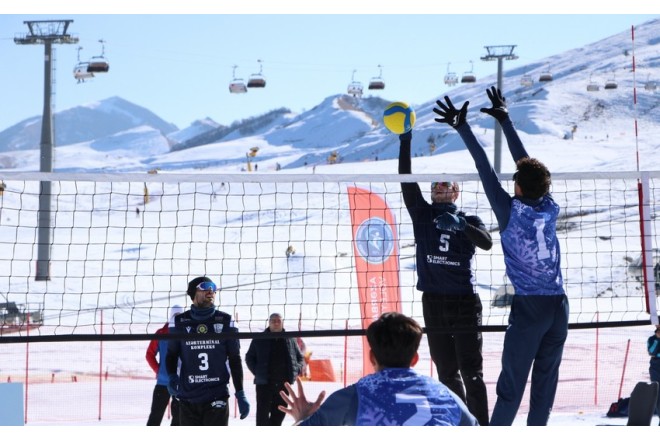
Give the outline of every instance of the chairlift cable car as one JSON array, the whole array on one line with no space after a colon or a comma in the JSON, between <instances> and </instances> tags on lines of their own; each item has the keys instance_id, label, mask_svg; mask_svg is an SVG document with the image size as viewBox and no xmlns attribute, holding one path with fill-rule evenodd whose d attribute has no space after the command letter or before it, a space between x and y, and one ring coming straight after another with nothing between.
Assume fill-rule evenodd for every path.
<instances>
[{"instance_id":1,"label":"chairlift cable car","mask_svg":"<svg viewBox=\"0 0 660 441\"><path fill-rule=\"evenodd\" d=\"M78 49L77 63L73 71L74 77L78 83L84 82L86 78L87 79L95 77L92 72L88 72L88 68L89 64L88 62L80 62L80 52L83 48L79 46Z\"/></svg>"},{"instance_id":2,"label":"chairlift cable car","mask_svg":"<svg viewBox=\"0 0 660 441\"><path fill-rule=\"evenodd\" d=\"M538 82L548 82L553 81L553 76L549 69L544 70L546 71L541 72Z\"/></svg>"},{"instance_id":3,"label":"chairlift cable car","mask_svg":"<svg viewBox=\"0 0 660 441\"><path fill-rule=\"evenodd\" d=\"M235 73L238 66L234 64L233 69L232 80L230 81L229 88L230 93L236 93L238 94L247 92L247 88L242 78L237 78Z\"/></svg>"},{"instance_id":4,"label":"chairlift cable car","mask_svg":"<svg viewBox=\"0 0 660 441\"><path fill-rule=\"evenodd\" d=\"M378 67L380 71L379 72L379 76L377 77L373 77L370 81L368 88L370 90L382 90L385 88L385 84L382 78L382 67L379 63Z\"/></svg>"},{"instance_id":5,"label":"chairlift cable car","mask_svg":"<svg viewBox=\"0 0 660 441\"><path fill-rule=\"evenodd\" d=\"M354 76L357 71L358 70L353 70L351 82L348 87L347 90L347 94L351 95L360 99L363 93L363 87L361 82L357 81L355 81Z\"/></svg>"},{"instance_id":6,"label":"chairlift cable car","mask_svg":"<svg viewBox=\"0 0 660 441\"><path fill-rule=\"evenodd\" d=\"M472 83L476 82L476 77L473 73L473 62L474 61L470 60L471 67L470 71L464 73L461 79L461 83Z\"/></svg>"},{"instance_id":7,"label":"chairlift cable car","mask_svg":"<svg viewBox=\"0 0 660 441\"><path fill-rule=\"evenodd\" d=\"M102 44L102 51L100 56L95 56L90 59L87 70L88 73L107 73L109 70L109 64L105 56L105 40L101 39L97 40Z\"/></svg>"},{"instance_id":8,"label":"chairlift cable car","mask_svg":"<svg viewBox=\"0 0 660 441\"><path fill-rule=\"evenodd\" d=\"M596 81L592 80L592 75L594 74L590 74L590 78L589 82L587 86L587 91L593 92L598 91L599 91L600 87L600 86Z\"/></svg>"},{"instance_id":9,"label":"chairlift cable car","mask_svg":"<svg viewBox=\"0 0 660 441\"><path fill-rule=\"evenodd\" d=\"M444 78L444 83L450 87L456 85L458 82L458 78L455 72L450 72L450 64L452 63L448 63L447 66L447 73Z\"/></svg>"},{"instance_id":10,"label":"chairlift cable car","mask_svg":"<svg viewBox=\"0 0 660 441\"><path fill-rule=\"evenodd\" d=\"M655 91L657 88L657 82L655 81L651 81L650 78L650 74L647 75L647 80L644 87L646 89L644 90Z\"/></svg>"},{"instance_id":11,"label":"chairlift cable car","mask_svg":"<svg viewBox=\"0 0 660 441\"><path fill-rule=\"evenodd\" d=\"M605 82L604 89L609 90L613 90L618 88L618 85L615 79L615 75L613 71L612 76L613 77L609 79Z\"/></svg>"},{"instance_id":12,"label":"chairlift cable car","mask_svg":"<svg viewBox=\"0 0 660 441\"><path fill-rule=\"evenodd\" d=\"M529 87L533 86L534 82L532 76L528 74L524 74L521 78L520 82L521 86L525 87Z\"/></svg>"},{"instance_id":13,"label":"chairlift cable car","mask_svg":"<svg viewBox=\"0 0 660 441\"><path fill-rule=\"evenodd\" d=\"M250 88L264 88L266 85L266 80L262 73L263 68L262 65L262 60L256 60L260 65L259 73L252 74L248 80L247 87Z\"/></svg>"}]
</instances>

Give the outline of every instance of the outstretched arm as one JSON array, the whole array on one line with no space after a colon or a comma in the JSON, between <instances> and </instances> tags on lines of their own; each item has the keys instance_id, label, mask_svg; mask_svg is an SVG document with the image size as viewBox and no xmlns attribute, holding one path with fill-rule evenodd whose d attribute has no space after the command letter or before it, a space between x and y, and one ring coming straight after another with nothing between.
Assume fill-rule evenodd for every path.
<instances>
[{"instance_id":1,"label":"outstretched arm","mask_svg":"<svg viewBox=\"0 0 660 441\"><path fill-rule=\"evenodd\" d=\"M507 141L508 146L514 162L529 156L526 151L516 131L510 118L508 110L506 106L506 100L499 89L494 86L487 90L487 94L493 107L487 108L480 108L481 112L488 114L496 119L502 128Z\"/></svg>"},{"instance_id":2,"label":"outstretched arm","mask_svg":"<svg viewBox=\"0 0 660 441\"><path fill-rule=\"evenodd\" d=\"M414 209L428 204L424 198L418 183L412 182L402 182L401 185L403 199L406 206L407 207L412 220L415 221L416 213ZM399 174L411 174L411 148L412 130L399 136L400 141L399 164Z\"/></svg>"},{"instance_id":3,"label":"outstretched arm","mask_svg":"<svg viewBox=\"0 0 660 441\"><path fill-rule=\"evenodd\" d=\"M490 234L482 223L475 225L468 221L464 230L464 232L469 239L478 247L487 251L492 248L492 239Z\"/></svg>"},{"instance_id":4,"label":"outstretched arm","mask_svg":"<svg viewBox=\"0 0 660 441\"><path fill-rule=\"evenodd\" d=\"M511 197L503 188L483 148L474 135L469 125L466 120L469 101L465 102L460 110L455 108L449 97L445 96L445 104L439 100L435 102L439 107L432 109L441 118L435 118L436 122L449 124L458 132L467 148L473 158L487 197L495 214L501 231L504 229L508 223L511 205Z\"/></svg>"}]
</instances>

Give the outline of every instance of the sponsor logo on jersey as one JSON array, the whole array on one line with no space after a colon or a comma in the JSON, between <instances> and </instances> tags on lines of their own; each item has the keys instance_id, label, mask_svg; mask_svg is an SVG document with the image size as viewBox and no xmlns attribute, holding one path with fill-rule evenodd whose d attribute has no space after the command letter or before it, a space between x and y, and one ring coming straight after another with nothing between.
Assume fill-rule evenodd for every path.
<instances>
[{"instance_id":1,"label":"sponsor logo on jersey","mask_svg":"<svg viewBox=\"0 0 660 441\"><path fill-rule=\"evenodd\" d=\"M197 325L196 332L196 333L200 334L204 334L208 333L208 329L207 325L202 323L202 324Z\"/></svg>"}]
</instances>

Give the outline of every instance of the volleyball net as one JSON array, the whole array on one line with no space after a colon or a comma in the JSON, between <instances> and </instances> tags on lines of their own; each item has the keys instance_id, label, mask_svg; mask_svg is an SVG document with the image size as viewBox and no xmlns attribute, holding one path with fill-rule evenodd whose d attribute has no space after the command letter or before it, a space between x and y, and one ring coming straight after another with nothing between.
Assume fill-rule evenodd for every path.
<instances>
[{"instance_id":1,"label":"volleyball net","mask_svg":"<svg viewBox=\"0 0 660 441\"><path fill-rule=\"evenodd\" d=\"M395 308L423 323L420 294L416 289L415 244L412 225L401 196L400 182L417 181L430 201L430 181L441 179L460 182L459 209L482 218L495 243L490 251L477 250L473 264L477 290L484 306L483 330L502 331L507 323L509 301L513 291L505 274L498 227L477 175L322 175L244 174L236 175L128 174L102 175L76 174L6 173L0 204L0 239L4 253L0 254L0 331L0 341L102 339L112 335L144 340L167 319L169 307L191 303L185 292L190 279L204 274L220 285L218 308L235 316L241 332L261 332L271 312L279 312L307 335L344 335L346 331L364 328L365 317ZM562 209L558 225L565 288L570 301L571 327L619 326L652 322L655 313L660 247L656 238L659 172L575 173L553 176L552 194ZM513 192L510 176L502 175L502 182Z\"/></svg>"}]
</instances>

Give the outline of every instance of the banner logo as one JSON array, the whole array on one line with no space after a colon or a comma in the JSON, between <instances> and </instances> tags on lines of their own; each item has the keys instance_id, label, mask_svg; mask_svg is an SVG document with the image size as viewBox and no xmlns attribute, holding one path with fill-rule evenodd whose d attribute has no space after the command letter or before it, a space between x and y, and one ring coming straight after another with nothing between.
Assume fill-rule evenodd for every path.
<instances>
[{"instance_id":1,"label":"banner logo","mask_svg":"<svg viewBox=\"0 0 660 441\"><path fill-rule=\"evenodd\" d=\"M371 217L360 224L356 232L355 243L360 256L369 263L374 264L381 264L389 258L394 248L394 234L389 224L383 219L379 217Z\"/></svg>"}]
</instances>

